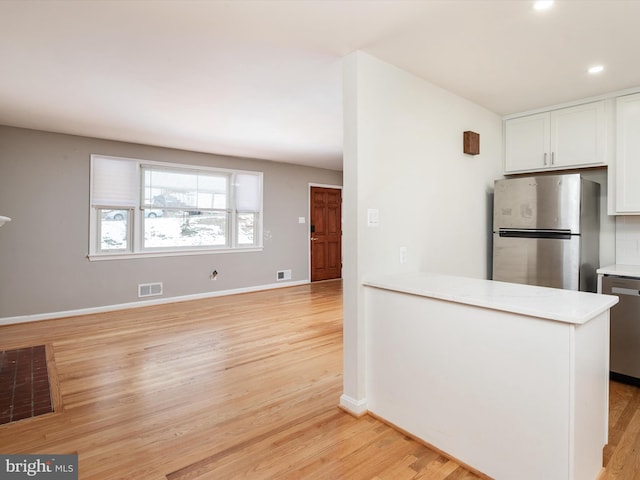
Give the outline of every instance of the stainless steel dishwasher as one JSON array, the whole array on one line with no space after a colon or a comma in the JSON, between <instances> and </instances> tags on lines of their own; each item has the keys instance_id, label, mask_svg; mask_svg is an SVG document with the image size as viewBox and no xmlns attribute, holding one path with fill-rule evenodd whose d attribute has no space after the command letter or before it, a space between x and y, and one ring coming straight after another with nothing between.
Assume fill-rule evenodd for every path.
<instances>
[{"instance_id":1,"label":"stainless steel dishwasher","mask_svg":"<svg viewBox=\"0 0 640 480\"><path fill-rule=\"evenodd\" d=\"M610 319L610 364L611 378L622 382L640 385L640 278L613 276L604 276L602 280L602 293L615 295L619 296L619 303L611 308Z\"/></svg>"}]
</instances>

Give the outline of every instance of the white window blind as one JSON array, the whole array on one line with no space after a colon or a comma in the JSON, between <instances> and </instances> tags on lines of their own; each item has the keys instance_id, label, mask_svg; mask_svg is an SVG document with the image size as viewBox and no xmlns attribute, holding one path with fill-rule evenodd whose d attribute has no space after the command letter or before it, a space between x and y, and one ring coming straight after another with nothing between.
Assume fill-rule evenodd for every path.
<instances>
[{"instance_id":1,"label":"white window blind","mask_svg":"<svg viewBox=\"0 0 640 480\"><path fill-rule=\"evenodd\" d=\"M127 160L123 160L106 157L101 157L95 156L92 160L92 183L91 196L92 206L125 207L134 208L138 202L139 181L137 163Z\"/></svg>"},{"instance_id":2,"label":"white window blind","mask_svg":"<svg viewBox=\"0 0 640 480\"><path fill-rule=\"evenodd\" d=\"M236 193L236 211L256 211L260 210L261 199L260 178L259 176L250 174L237 174L235 179Z\"/></svg>"}]
</instances>

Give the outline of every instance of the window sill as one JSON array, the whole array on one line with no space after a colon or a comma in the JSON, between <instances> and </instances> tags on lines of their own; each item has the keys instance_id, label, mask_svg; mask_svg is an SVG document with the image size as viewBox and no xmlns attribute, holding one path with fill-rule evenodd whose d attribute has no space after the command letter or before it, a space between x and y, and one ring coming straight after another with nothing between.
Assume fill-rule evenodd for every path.
<instances>
[{"instance_id":1,"label":"window sill","mask_svg":"<svg viewBox=\"0 0 640 480\"><path fill-rule=\"evenodd\" d=\"M263 250L263 247L249 247L247 248L231 248L217 249L178 251L159 251L147 252L125 253L115 253L93 254L87 255L87 260L92 261L123 260L146 258L168 257L181 256L204 255L219 254L223 253L228 254L259 252Z\"/></svg>"}]
</instances>

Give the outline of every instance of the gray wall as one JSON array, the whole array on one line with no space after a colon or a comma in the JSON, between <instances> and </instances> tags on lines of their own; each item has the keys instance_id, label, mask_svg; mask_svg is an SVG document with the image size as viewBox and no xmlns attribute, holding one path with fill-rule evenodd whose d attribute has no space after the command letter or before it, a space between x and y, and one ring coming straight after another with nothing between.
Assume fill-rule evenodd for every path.
<instances>
[{"instance_id":1,"label":"gray wall","mask_svg":"<svg viewBox=\"0 0 640 480\"><path fill-rule=\"evenodd\" d=\"M0 215L10 216L13 221L0 228L0 318L58 312L126 303L138 301L137 284L163 281L165 298L274 284L277 270L292 269L292 281L308 281L308 224L298 224L298 217L308 217L308 183L342 185L342 172L250 159L229 157L0 126ZM264 251L251 253L230 253L90 262L87 258L89 241L89 185L90 155L94 153L166 162L251 170L264 172ZM209 274L214 267L219 273L218 280L210 281Z\"/></svg>"}]
</instances>

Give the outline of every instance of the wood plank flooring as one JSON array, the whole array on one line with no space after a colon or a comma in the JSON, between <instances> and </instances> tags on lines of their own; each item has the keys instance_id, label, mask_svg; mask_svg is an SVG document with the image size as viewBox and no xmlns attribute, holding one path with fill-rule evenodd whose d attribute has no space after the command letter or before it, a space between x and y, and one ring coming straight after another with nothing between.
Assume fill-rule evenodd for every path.
<instances>
[{"instance_id":1,"label":"wood plank flooring","mask_svg":"<svg viewBox=\"0 0 640 480\"><path fill-rule=\"evenodd\" d=\"M330 281L295 287L71 318L0 327L0 350L46 344L53 378L52 393L57 412L0 426L0 453L78 453L80 479L184 480L189 479L377 479L470 480L478 477L457 464L367 415L357 420L336 407L342 390L342 282ZM610 468L603 480L639 479L638 464L640 441L640 389L612 383L611 443L604 453Z\"/></svg>"},{"instance_id":2,"label":"wood plank flooring","mask_svg":"<svg viewBox=\"0 0 640 480\"><path fill-rule=\"evenodd\" d=\"M640 480L640 388L610 381L609 420L609 442L604 451L604 463L606 467L606 473L598 480Z\"/></svg>"}]
</instances>

